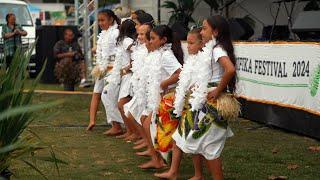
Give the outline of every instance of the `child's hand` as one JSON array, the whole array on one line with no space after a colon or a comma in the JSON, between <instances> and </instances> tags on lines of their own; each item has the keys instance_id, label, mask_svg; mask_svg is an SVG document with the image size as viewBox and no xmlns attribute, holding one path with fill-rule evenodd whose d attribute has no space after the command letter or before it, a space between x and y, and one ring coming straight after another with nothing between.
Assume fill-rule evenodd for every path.
<instances>
[{"instance_id":1,"label":"child's hand","mask_svg":"<svg viewBox=\"0 0 320 180\"><path fill-rule=\"evenodd\" d=\"M164 92L168 89L168 87L167 83L163 82L161 82L160 87Z\"/></svg>"},{"instance_id":2,"label":"child's hand","mask_svg":"<svg viewBox=\"0 0 320 180\"><path fill-rule=\"evenodd\" d=\"M207 96L207 99L210 100L217 100L217 99L220 94L217 89L213 89L215 90L210 91Z\"/></svg>"}]
</instances>

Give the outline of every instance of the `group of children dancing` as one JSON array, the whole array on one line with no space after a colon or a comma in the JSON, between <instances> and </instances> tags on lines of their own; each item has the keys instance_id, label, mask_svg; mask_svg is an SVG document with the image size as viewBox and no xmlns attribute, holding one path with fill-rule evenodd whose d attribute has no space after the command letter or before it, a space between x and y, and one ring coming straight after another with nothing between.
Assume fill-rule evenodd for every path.
<instances>
[{"instance_id":1,"label":"group of children dancing","mask_svg":"<svg viewBox=\"0 0 320 180\"><path fill-rule=\"evenodd\" d=\"M192 159L194 164L195 174L191 179L204 179L202 172L202 163L206 162L209 170L215 179L223 179L222 166L220 155L227 138L234 135L228 125L228 121L238 118L239 104L233 96L236 82L235 57L227 21L222 16L213 16L204 20L201 28L194 28L187 35L187 54L182 51L181 43L168 25L155 25L151 15L141 10L135 11L130 18L121 22L112 10L103 10L98 13L98 22L101 32L98 37L96 53L96 65L92 71L92 75L96 78L90 109L90 121L87 130L92 130L95 124L98 106L101 98L106 112L107 120L112 126L105 134L133 142L136 150L145 148L145 151L137 152L137 156L149 156L151 160L138 166L143 169L154 168L158 169L166 166L171 162L169 171L161 173L156 173L155 176L160 178L177 179L182 153L188 153L193 155Z\"/></svg>"}]
</instances>

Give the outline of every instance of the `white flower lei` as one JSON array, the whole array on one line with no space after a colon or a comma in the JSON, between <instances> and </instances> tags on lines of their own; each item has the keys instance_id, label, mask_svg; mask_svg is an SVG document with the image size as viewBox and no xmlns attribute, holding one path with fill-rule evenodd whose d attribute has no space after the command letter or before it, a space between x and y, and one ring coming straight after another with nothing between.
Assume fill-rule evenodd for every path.
<instances>
[{"instance_id":1,"label":"white flower lei","mask_svg":"<svg viewBox=\"0 0 320 180\"><path fill-rule=\"evenodd\" d=\"M113 31L118 28L118 25L116 23L106 30L103 30L98 36L96 54L96 62L101 71L103 71L109 63L110 59L109 59L111 54L109 54L110 51L108 50L109 46L108 44L111 33ZM114 38L113 36L112 38Z\"/></svg>"},{"instance_id":2,"label":"white flower lei","mask_svg":"<svg viewBox=\"0 0 320 180\"><path fill-rule=\"evenodd\" d=\"M174 112L177 116L181 116L183 110L186 94L192 86L191 92L192 91L188 102L191 106L192 111L200 109L207 99L208 90L207 86L211 76L211 71L212 47L216 44L214 40L212 40L207 43L203 49L203 51L199 51L196 55L190 55L187 62L184 66L179 76L179 81L176 90L174 106L175 107Z\"/></svg>"},{"instance_id":3,"label":"white flower lei","mask_svg":"<svg viewBox=\"0 0 320 180\"><path fill-rule=\"evenodd\" d=\"M121 47L117 47L116 50L115 60L113 66L113 67L109 75L105 77L105 79L109 85L110 84L119 85L121 81L121 77L120 73L122 66L122 52Z\"/></svg>"},{"instance_id":4,"label":"white flower lei","mask_svg":"<svg viewBox=\"0 0 320 180\"><path fill-rule=\"evenodd\" d=\"M137 44L139 45L135 46L131 55L132 63L131 71L133 72L131 79L131 83L133 90L134 93L137 93L138 89L142 86L139 84L140 82L141 77L145 74L144 67L144 60L148 54L148 51L145 45L143 44Z\"/></svg>"},{"instance_id":5,"label":"white flower lei","mask_svg":"<svg viewBox=\"0 0 320 180\"><path fill-rule=\"evenodd\" d=\"M161 99L160 96L161 91L160 87L161 75L161 59L163 52L167 50L171 50L171 44L165 44L164 46L159 49L152 52L151 53L148 57L147 61L152 61L147 65L147 69L148 73L146 81L147 85L146 91L147 99L147 107L146 107L148 112L156 112L158 109L159 104Z\"/></svg>"}]
</instances>

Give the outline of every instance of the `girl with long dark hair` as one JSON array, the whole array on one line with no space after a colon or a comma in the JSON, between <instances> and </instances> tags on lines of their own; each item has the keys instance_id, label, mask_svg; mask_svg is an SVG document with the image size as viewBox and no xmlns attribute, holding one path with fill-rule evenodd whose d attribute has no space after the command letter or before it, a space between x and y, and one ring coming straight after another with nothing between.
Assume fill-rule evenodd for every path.
<instances>
[{"instance_id":1,"label":"girl with long dark hair","mask_svg":"<svg viewBox=\"0 0 320 180\"><path fill-rule=\"evenodd\" d=\"M96 120L96 115L100 101L102 92L104 87L104 78L108 70L110 62L114 59L116 43L116 39L119 34L118 26L120 25L120 19L115 15L113 11L107 9L99 12L98 15L98 25L102 30L98 37L96 53L96 65L91 73L95 79L95 83L91 102L90 107L90 121L87 130L91 130L95 126Z\"/></svg>"},{"instance_id":2,"label":"girl with long dark hair","mask_svg":"<svg viewBox=\"0 0 320 180\"><path fill-rule=\"evenodd\" d=\"M233 96L236 81L235 58L234 51L230 36L229 26L226 20L221 16L213 16L204 20L201 32L202 40L206 44L201 53L199 59L206 63L198 68L197 78L189 90L189 81L185 79L177 88L174 113L180 117L180 123L178 129L173 135L174 139L180 136L184 139L183 144L176 140L176 145L184 152L203 157L206 161L209 170L215 180L219 180L223 179L222 165L220 156L227 138L233 136L233 133L228 125L228 121L236 119L240 110L239 104Z\"/></svg>"},{"instance_id":3,"label":"girl with long dark hair","mask_svg":"<svg viewBox=\"0 0 320 180\"><path fill-rule=\"evenodd\" d=\"M176 88L176 95L174 104L176 105L178 103L183 104L185 98L191 89L196 89L197 83L203 80L202 77L203 74L209 74L210 69L206 66L206 59L203 59L203 50L208 49L207 52L211 52L212 46L211 48L203 48L203 44L201 34L201 28L195 28L188 33L187 38L187 43L188 55L184 63L183 68L179 76L178 86ZM180 134L176 132L171 136L174 140L172 151L172 158L171 162L170 169L164 172L160 173L153 174L157 177L165 179L177 179L179 171L180 163L182 159L183 152L179 147L184 146L185 142L185 136ZM195 174L191 179L203 179L202 168L202 163L200 155L194 155L193 158ZM195 95L199 93L199 91L195 91ZM201 93L205 98L205 94L200 92ZM211 59L207 57L208 61ZM177 116L174 113L173 116ZM177 110L175 108L174 112Z\"/></svg>"},{"instance_id":4,"label":"girl with long dark hair","mask_svg":"<svg viewBox=\"0 0 320 180\"><path fill-rule=\"evenodd\" d=\"M172 146L171 136L178 124L176 120L166 118L168 114L163 114L165 110L162 104L166 101L173 103L172 101L174 88L179 76L183 62L183 53L181 47L180 41L176 41L170 28L166 25L159 25L152 29L150 33L150 43L153 50L154 56L151 56L149 66L149 71L147 75L146 94L147 106L143 114L149 116L142 122L147 135L148 147L146 151L141 153L140 155L150 155L151 159L150 161L139 166L139 167L144 169L149 168L159 168L163 167L164 163L158 152L162 155L162 157L166 160L168 153Z\"/></svg>"},{"instance_id":5,"label":"girl with long dark hair","mask_svg":"<svg viewBox=\"0 0 320 180\"><path fill-rule=\"evenodd\" d=\"M130 84L131 72L129 71L130 67L130 54L129 50L134 41L136 37L135 24L132 20L128 19L123 22L120 26L119 30L120 32L118 37L117 37L115 61L112 69L110 75L106 78L107 84L105 88L105 97L102 99L105 105L108 121L108 122L113 124L112 128L105 132L106 135L118 135L122 133L120 123L123 121L126 127L126 137L131 136L134 130L128 121L123 111L123 105L131 100L130 93Z\"/></svg>"}]
</instances>

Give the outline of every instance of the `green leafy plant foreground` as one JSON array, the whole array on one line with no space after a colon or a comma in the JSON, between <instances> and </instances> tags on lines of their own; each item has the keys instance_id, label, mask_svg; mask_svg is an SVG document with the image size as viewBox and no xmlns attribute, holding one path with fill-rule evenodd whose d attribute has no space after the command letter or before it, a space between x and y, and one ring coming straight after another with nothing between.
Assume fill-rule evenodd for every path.
<instances>
[{"instance_id":1,"label":"green leafy plant foreground","mask_svg":"<svg viewBox=\"0 0 320 180\"><path fill-rule=\"evenodd\" d=\"M34 91L42 74L44 69L41 72L38 76L32 83L31 87L26 91L25 89L28 73L26 72L27 68L33 48L24 53L21 49L17 50L11 63L10 67L6 68L5 61L1 59L0 78L0 174L0 178L10 178L10 171L8 170L14 161L15 160L19 160L27 164L46 178L46 177L34 163L37 160L53 162L58 171L58 163L66 163L58 159L57 159L52 147L42 142L40 137L28 129L29 124L36 118L35 112L39 110L52 107L60 103L58 101L41 104L32 104L32 100L34 95ZM37 156L38 152L43 150L49 150L49 157Z\"/></svg>"}]
</instances>

